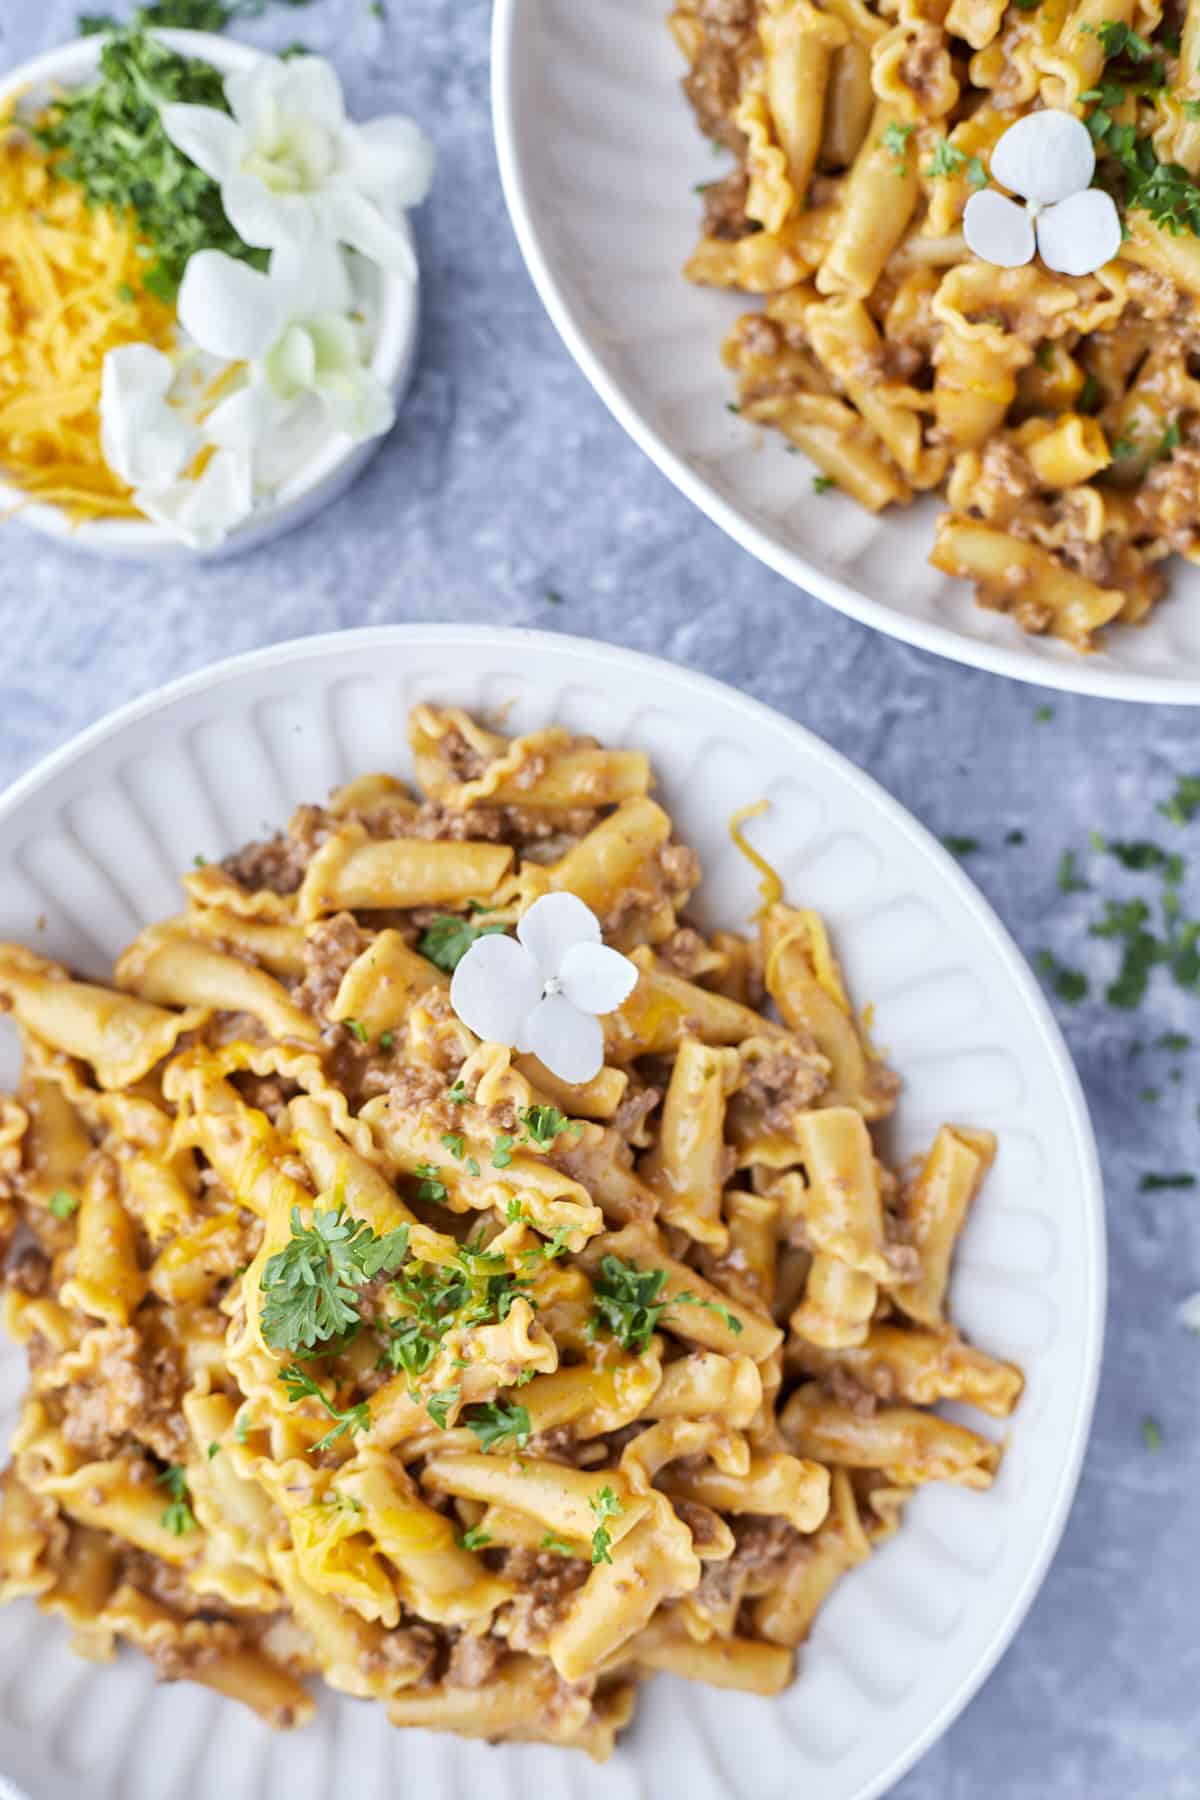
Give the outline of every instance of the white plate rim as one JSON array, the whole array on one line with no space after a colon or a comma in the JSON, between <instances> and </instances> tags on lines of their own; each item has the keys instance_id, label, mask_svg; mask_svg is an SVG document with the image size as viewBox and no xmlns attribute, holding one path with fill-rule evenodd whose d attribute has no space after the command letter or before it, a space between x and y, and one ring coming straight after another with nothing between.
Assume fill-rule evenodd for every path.
<instances>
[{"instance_id":1,"label":"white plate rim","mask_svg":"<svg viewBox=\"0 0 1200 1800\"><path fill-rule=\"evenodd\" d=\"M956 629L895 611L784 547L742 513L673 449L624 392L594 350L588 330L555 273L536 225L522 166L517 133L519 36L539 0L495 0L491 40L491 91L494 135L502 186L511 222L527 269L549 317L577 365L618 422L661 472L695 505L739 545L793 585L865 625L919 648L987 672L1060 691L1147 704L1200 705L1200 677L1177 680L1109 668L1083 654L1055 662L1027 657L1023 650L964 637Z\"/></svg>"},{"instance_id":2,"label":"white plate rim","mask_svg":"<svg viewBox=\"0 0 1200 1800\"><path fill-rule=\"evenodd\" d=\"M506 654L519 651L530 667L543 655L575 657L586 672L617 676L630 666L668 680L697 706L731 710L814 753L872 804L881 808L966 906L1030 1012L1062 1088L1068 1108L1063 1123L1079 1173L1086 1240L1079 1246L1088 1280L1083 1375L1053 1497L1037 1545L992 1638L920 1732L888 1766L855 1793L854 1800L879 1800L946 1731L976 1694L1014 1638L1044 1580L1063 1535L1082 1472L1101 1374L1107 1290L1107 1257L1103 1184L1098 1150L1082 1085L1053 1012L1022 954L993 908L938 839L868 774L809 729L717 679L660 658L588 638L515 627L395 624L305 636L220 660L126 702L45 756L0 794L0 825L33 799L44 784L131 725L168 711L175 703L250 674L281 671L293 663L368 650L390 651L471 648Z\"/></svg>"}]
</instances>

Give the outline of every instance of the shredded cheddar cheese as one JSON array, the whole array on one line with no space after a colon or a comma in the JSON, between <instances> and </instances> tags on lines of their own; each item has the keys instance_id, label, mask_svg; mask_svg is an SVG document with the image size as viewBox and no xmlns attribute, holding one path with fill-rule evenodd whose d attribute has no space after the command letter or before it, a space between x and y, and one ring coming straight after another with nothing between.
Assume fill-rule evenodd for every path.
<instances>
[{"instance_id":1,"label":"shredded cheddar cheese","mask_svg":"<svg viewBox=\"0 0 1200 1800\"><path fill-rule=\"evenodd\" d=\"M0 475L35 501L57 505L76 521L97 517L139 517L128 488L109 470L101 451L99 409L102 364L108 350L134 342L169 349L174 337L174 311L142 290L145 258L132 224L101 207L90 207L79 186L54 179L44 154L9 121L0 121Z\"/></svg>"},{"instance_id":2,"label":"shredded cheddar cheese","mask_svg":"<svg viewBox=\"0 0 1200 1800\"><path fill-rule=\"evenodd\" d=\"M771 906L779 903L783 896L783 885L777 873L761 854L750 845L740 828L748 820L762 816L769 810L770 802L765 798L737 810L730 818L727 827L736 847L762 875L759 890L763 902L757 917Z\"/></svg>"}]
</instances>

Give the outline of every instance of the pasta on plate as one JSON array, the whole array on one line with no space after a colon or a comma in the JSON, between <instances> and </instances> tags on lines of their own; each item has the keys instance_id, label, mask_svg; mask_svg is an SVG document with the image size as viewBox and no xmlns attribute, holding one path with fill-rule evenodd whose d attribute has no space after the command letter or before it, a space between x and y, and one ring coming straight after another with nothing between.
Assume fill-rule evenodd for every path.
<instances>
[{"instance_id":1,"label":"pasta on plate","mask_svg":"<svg viewBox=\"0 0 1200 1800\"><path fill-rule=\"evenodd\" d=\"M685 271L691 280L762 297L762 307L740 318L722 347L745 421L774 428L819 466L818 488L835 484L872 512L942 489L950 509L938 518L931 562L974 583L979 602L1086 651L1106 625L1143 621L1166 589L1162 564L1173 551L1200 561L1200 324L1200 7L1149 0L691 0L677 0L669 25L689 66L684 85L704 134L736 157L733 173L705 185L704 231ZM1056 274L1039 259L1006 268L973 257L962 234L966 203L990 184L992 151L1013 122L1045 107L1085 120L1097 155L1096 182L1117 198L1125 234L1118 255L1086 276Z\"/></svg>"},{"instance_id":2,"label":"pasta on plate","mask_svg":"<svg viewBox=\"0 0 1200 1800\"><path fill-rule=\"evenodd\" d=\"M701 871L654 797L647 758L549 728L509 740L458 711L418 706L410 730L422 800L391 775L367 775L295 814L286 833L185 875L186 910L141 932L100 987L18 945L0 945L0 999L23 1039L24 1075L0 1107L0 1217L7 1245L4 1325L29 1352L30 1380L0 1491L0 1590L63 1618L81 1655L104 1661L124 1642L142 1648L163 1678L189 1678L249 1705L274 1726L304 1724L315 1711L306 1677L384 1704L392 1722L502 1741L536 1738L606 1757L634 1708L637 1682L657 1670L769 1696L791 1680L795 1651L833 1584L899 1527L907 1498L925 1481L989 1487L1003 1453L998 1439L932 1410L949 1398L1003 1421L1021 1395L1021 1372L964 1341L945 1310L953 1245L996 1149L989 1133L945 1125L919 1168L890 1170L871 1132L893 1111L899 1087L854 1015L824 923L767 879L754 931L703 934L685 919ZM505 932L550 894L577 895L636 969L636 986L603 1023L604 1064L592 1080L569 1087L532 1055L474 1037L451 1006L449 973L485 934Z\"/></svg>"}]
</instances>

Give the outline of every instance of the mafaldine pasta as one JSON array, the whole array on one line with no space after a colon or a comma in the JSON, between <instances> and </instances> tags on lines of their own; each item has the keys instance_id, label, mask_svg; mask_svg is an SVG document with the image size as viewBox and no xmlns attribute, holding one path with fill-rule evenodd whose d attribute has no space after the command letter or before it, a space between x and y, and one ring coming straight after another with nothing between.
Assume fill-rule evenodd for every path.
<instances>
[{"instance_id":1,"label":"mafaldine pasta","mask_svg":"<svg viewBox=\"0 0 1200 1800\"><path fill-rule=\"evenodd\" d=\"M509 740L458 711L418 706L410 726L421 799L391 775L367 775L295 814L285 834L185 874L183 910L140 933L102 986L17 944L0 945L0 1001L23 1040L24 1075L0 1106L0 1217L6 1242L4 1324L29 1355L30 1379L1 1487L0 1589L62 1619L78 1652L100 1662L136 1645L164 1679L193 1679L282 1728L313 1717L311 1679L383 1705L391 1722L495 1740L537 1739L606 1757L654 1671L772 1696L792 1680L795 1653L832 1586L900 1526L907 1498L928 1480L986 1489L1000 1464L999 1425L979 1432L932 1409L952 1398L999 1422L1017 1405L1021 1373L963 1340L946 1309L954 1244L995 1153L990 1134L948 1123L906 1179L883 1164L872 1130L894 1110L899 1085L858 1023L824 922L770 883L752 932L703 934L686 920L701 868L654 797L647 758L549 728ZM450 972L481 939L510 931L544 895L580 898L637 974L623 1005L603 1018L603 1066L585 1083L568 1084L530 1053L473 1036L451 1005Z\"/></svg>"},{"instance_id":2,"label":"mafaldine pasta","mask_svg":"<svg viewBox=\"0 0 1200 1800\"><path fill-rule=\"evenodd\" d=\"M818 490L835 485L874 513L941 489L949 507L938 519L931 562L974 585L980 603L1086 651L1107 625L1143 621L1165 591L1164 561L1174 552L1200 561L1200 185L1200 6L1163 7L1158 0L727 0L677 0L669 25L689 68L683 83L704 134L735 157L734 171L706 184L703 233L685 271L691 280L760 297L734 327L722 348L743 420L777 430L819 467ZM993 183L991 156L1014 122L1048 108L1086 123L1097 155L1096 182L1118 201L1123 238L1116 256L1082 277L1055 273L1041 258L1005 268L971 255L962 230L967 201Z\"/></svg>"}]
</instances>

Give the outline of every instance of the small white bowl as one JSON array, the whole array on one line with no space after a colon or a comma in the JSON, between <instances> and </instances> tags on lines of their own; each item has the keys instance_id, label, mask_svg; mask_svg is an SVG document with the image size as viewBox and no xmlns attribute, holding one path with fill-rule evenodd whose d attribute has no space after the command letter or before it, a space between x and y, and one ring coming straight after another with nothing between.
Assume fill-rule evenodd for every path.
<instances>
[{"instance_id":1,"label":"small white bowl","mask_svg":"<svg viewBox=\"0 0 1200 1800\"><path fill-rule=\"evenodd\" d=\"M104 558L150 562L227 558L268 542L304 522L344 492L368 464L384 440L382 436L359 442L339 434L302 470L280 488L273 501L259 509L214 550L195 552L158 524L124 519L74 522L57 506L29 504L21 490L0 480L0 519L12 508L12 520L70 547ZM385 274L381 276L376 338L369 368L390 390L398 407L409 384L415 361L419 316L419 287ZM102 35L82 37L22 65L0 81L0 109L21 94L79 87L96 72L104 39ZM205 61L224 74L251 67L263 53L215 34L183 30L161 30L155 34L177 52ZM411 231L405 220L403 227L413 248Z\"/></svg>"}]
</instances>

